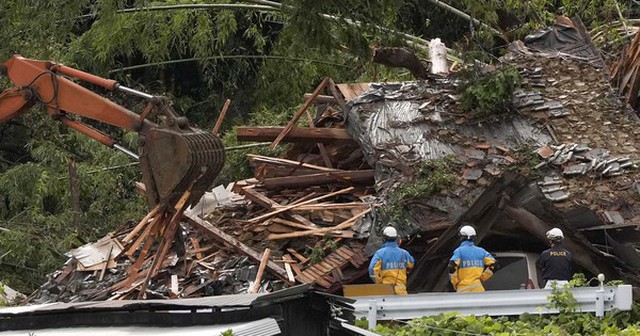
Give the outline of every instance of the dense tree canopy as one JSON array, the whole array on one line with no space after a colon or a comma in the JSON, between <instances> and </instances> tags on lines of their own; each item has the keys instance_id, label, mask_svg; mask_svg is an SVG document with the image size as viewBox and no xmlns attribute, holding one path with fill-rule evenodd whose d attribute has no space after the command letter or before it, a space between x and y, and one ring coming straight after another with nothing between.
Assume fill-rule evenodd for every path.
<instances>
[{"instance_id":1,"label":"dense tree canopy","mask_svg":"<svg viewBox=\"0 0 640 336\"><path fill-rule=\"evenodd\" d=\"M459 16L428 1L410 0L353 1L335 0L234 1L214 0L179 0L157 1L133 0L32 0L30 1L0 1L0 61L19 53L28 58L52 60L117 80L130 87L171 98L176 110L201 128L211 128L225 99L233 99L232 109L225 122L225 143L234 144L233 124L285 124L305 92L309 92L326 75L338 81L370 81L374 73L369 58L372 45L407 46L425 57L427 39L438 37L457 49L475 48L480 35L491 47L503 45L506 36L519 36L550 22L556 12L583 15L589 24L597 25L617 15L614 0L551 1L452 0L447 3L467 12L492 27L503 31L504 18L516 17L517 33L496 38ZM145 203L134 191L134 182L140 179L138 168L132 160L54 122L38 107L0 127L0 261L0 275L18 289L29 291L42 282L42 277L60 262L68 249L101 236L127 220L135 220L145 212ZM220 182L246 177L243 152L232 152ZM69 162L76 162L80 193L80 220L70 205ZM96 124L128 148L136 149L136 135ZM144 107L144 101L90 88L138 112ZM377 80L411 79L408 71L377 68ZM621 10L626 13L629 3L619 0ZM4 79L0 79L0 88L11 85Z\"/></svg>"}]
</instances>

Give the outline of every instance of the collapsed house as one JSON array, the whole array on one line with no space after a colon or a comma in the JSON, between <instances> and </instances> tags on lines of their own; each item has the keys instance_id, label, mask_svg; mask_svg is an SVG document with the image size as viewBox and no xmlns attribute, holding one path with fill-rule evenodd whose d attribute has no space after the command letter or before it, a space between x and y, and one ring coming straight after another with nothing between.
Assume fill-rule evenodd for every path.
<instances>
[{"instance_id":1,"label":"collapsed house","mask_svg":"<svg viewBox=\"0 0 640 336\"><path fill-rule=\"evenodd\" d=\"M636 204L640 202L637 161L638 117L621 102L609 84L608 70L589 40L574 22L561 19L556 27L511 46L503 61L517 69L525 82L513 97L514 113L477 116L458 109L457 80L433 75L418 82L337 84L325 79L285 127L240 127L237 131L239 141L291 142L283 157L248 155L256 177L213 189L197 206L186 213L174 239L167 241L168 250L157 263L148 251L160 248L154 241L168 239L150 234L147 218L117 230L100 241L71 251L66 266L51 275L32 302L188 298L227 294L271 292L298 284L311 284L327 292L338 292L344 284L367 282L368 259L381 243L376 232L390 220L381 210L392 191L413 181L419 162L447 160L457 178L452 186L428 197L409 200L404 207L409 223L400 230L411 239L404 245L418 260L409 280L410 291L447 291L446 262L457 245L457 229L467 223L478 228L478 243L490 250L524 250L538 253L546 246L545 231L558 226L566 233L566 244L580 270L590 274L604 273L608 279L620 279L635 285L640 284L640 256L636 249L640 220ZM306 114L309 127L296 126ZM315 117L306 109L314 103L317 107Z\"/></svg>"}]
</instances>

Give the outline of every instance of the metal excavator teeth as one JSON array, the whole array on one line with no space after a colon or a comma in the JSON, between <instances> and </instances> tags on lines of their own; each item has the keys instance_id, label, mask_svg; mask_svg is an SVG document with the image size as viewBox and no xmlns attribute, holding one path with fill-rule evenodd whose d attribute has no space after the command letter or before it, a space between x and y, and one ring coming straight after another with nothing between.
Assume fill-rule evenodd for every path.
<instances>
[{"instance_id":1,"label":"metal excavator teeth","mask_svg":"<svg viewBox=\"0 0 640 336\"><path fill-rule=\"evenodd\" d=\"M187 205L194 205L209 188L222 169L225 161L225 152L221 139L212 133L189 127L188 131L164 128L155 128L145 133L142 153L140 160L144 182L147 189L147 198L152 205L164 202L173 204L182 196L185 191L190 190L191 194L187 201Z\"/></svg>"}]
</instances>

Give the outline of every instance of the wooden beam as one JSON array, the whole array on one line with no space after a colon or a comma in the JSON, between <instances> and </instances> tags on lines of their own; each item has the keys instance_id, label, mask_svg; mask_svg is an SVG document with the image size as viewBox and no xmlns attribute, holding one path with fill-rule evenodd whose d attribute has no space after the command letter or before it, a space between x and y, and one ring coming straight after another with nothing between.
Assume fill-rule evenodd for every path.
<instances>
[{"instance_id":1,"label":"wooden beam","mask_svg":"<svg viewBox=\"0 0 640 336\"><path fill-rule=\"evenodd\" d=\"M255 281L254 282L252 288L250 289L250 293L257 293L260 287L260 283L261 283L264 271L266 265L269 260L271 250L268 248L266 248L263 253L259 266ZM288 272L287 275L288 277Z\"/></svg>"},{"instance_id":2,"label":"wooden beam","mask_svg":"<svg viewBox=\"0 0 640 336\"><path fill-rule=\"evenodd\" d=\"M311 211L334 210L343 210L348 209L348 210L364 208L364 207L377 206L382 205L379 203L349 202L351 203L323 203L304 205L290 210L293 211ZM277 208L281 208L285 206L274 207Z\"/></svg>"},{"instance_id":3,"label":"wooden beam","mask_svg":"<svg viewBox=\"0 0 640 336\"><path fill-rule=\"evenodd\" d=\"M162 204L158 204L155 208L150 211L139 223L123 240L123 243L128 243L147 225L148 221L155 217L160 211Z\"/></svg>"},{"instance_id":4,"label":"wooden beam","mask_svg":"<svg viewBox=\"0 0 640 336\"><path fill-rule=\"evenodd\" d=\"M217 241L230 245L238 252L246 255L255 262L261 262L261 255L243 243L214 226L208 222L199 218L195 215L186 212L182 215L188 220L188 222L198 229ZM266 268L279 278L288 283L289 282L286 270L281 267L272 261L267 261Z\"/></svg>"},{"instance_id":5,"label":"wooden beam","mask_svg":"<svg viewBox=\"0 0 640 336\"><path fill-rule=\"evenodd\" d=\"M222 127L222 123L225 117L231 103L231 99L227 99L220 113L212 131L213 134L218 135L219 135L221 127Z\"/></svg>"},{"instance_id":6,"label":"wooden beam","mask_svg":"<svg viewBox=\"0 0 640 336\"><path fill-rule=\"evenodd\" d=\"M321 171L328 172L332 172L341 171L341 170L314 165L312 164L304 163L297 161L280 158L269 157L251 154L247 154L250 160L263 163L286 166L293 167L301 167Z\"/></svg>"},{"instance_id":7,"label":"wooden beam","mask_svg":"<svg viewBox=\"0 0 640 336\"><path fill-rule=\"evenodd\" d=\"M263 194L257 191L252 186L248 187L242 188L240 193L242 194L251 201L265 208L266 209L270 210L276 207L281 207L280 204L272 200ZM305 217L298 214L291 214L291 218L305 225L310 227L317 228L317 225L309 220Z\"/></svg>"},{"instance_id":8,"label":"wooden beam","mask_svg":"<svg viewBox=\"0 0 640 336\"><path fill-rule=\"evenodd\" d=\"M284 263L285 269L286 271L290 281L293 283L295 283L295 276L293 273L293 269L291 265L292 263L296 263L295 262L288 254L284 254L283 257L284 261L287 261Z\"/></svg>"},{"instance_id":9,"label":"wooden beam","mask_svg":"<svg viewBox=\"0 0 640 336\"><path fill-rule=\"evenodd\" d=\"M374 170L362 170L358 171L349 171L331 172L315 174L280 177L266 178L262 180L262 183L266 189L273 190L289 188L304 188L316 185L322 185L334 183L351 184L363 184L370 185L374 184Z\"/></svg>"},{"instance_id":10,"label":"wooden beam","mask_svg":"<svg viewBox=\"0 0 640 336\"><path fill-rule=\"evenodd\" d=\"M337 101L335 97L327 95L318 95L313 101L314 104L333 104L337 103ZM304 95L304 99L305 101L311 97L313 93L305 93Z\"/></svg>"},{"instance_id":11,"label":"wooden beam","mask_svg":"<svg viewBox=\"0 0 640 336\"><path fill-rule=\"evenodd\" d=\"M317 143L320 152L326 167L333 168L333 166L331 160L323 143ZM310 112L306 110L307 118L308 116L309 126L311 128L316 128L314 122L313 117L312 117Z\"/></svg>"},{"instance_id":12,"label":"wooden beam","mask_svg":"<svg viewBox=\"0 0 640 336\"><path fill-rule=\"evenodd\" d=\"M328 88L333 97L335 98L338 104L342 109L344 114L345 112L346 114L345 108L346 110L346 102L344 97L336 85L336 83L331 79L330 79L328 84Z\"/></svg>"},{"instance_id":13,"label":"wooden beam","mask_svg":"<svg viewBox=\"0 0 640 336\"><path fill-rule=\"evenodd\" d=\"M307 109L310 105L312 101L316 98L329 82L329 77L325 77L312 94L305 102L301 108L297 111L289 122L275 139L270 147L271 150L275 149L277 146L283 139L295 126L299 119L302 115Z\"/></svg>"},{"instance_id":14,"label":"wooden beam","mask_svg":"<svg viewBox=\"0 0 640 336\"><path fill-rule=\"evenodd\" d=\"M352 142L353 139L346 129L340 128L321 128L297 127L290 130L281 141L285 142L304 143L325 143L348 142ZM238 141L273 141L285 129L282 127L238 127L236 137Z\"/></svg>"}]
</instances>

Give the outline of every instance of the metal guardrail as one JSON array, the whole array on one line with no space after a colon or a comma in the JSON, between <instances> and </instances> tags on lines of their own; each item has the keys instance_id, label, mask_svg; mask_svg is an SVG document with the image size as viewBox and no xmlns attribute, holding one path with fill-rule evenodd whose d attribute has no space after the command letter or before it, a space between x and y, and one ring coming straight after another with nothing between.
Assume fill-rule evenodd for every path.
<instances>
[{"instance_id":1,"label":"metal guardrail","mask_svg":"<svg viewBox=\"0 0 640 336\"><path fill-rule=\"evenodd\" d=\"M539 314L551 314L558 313L557 309L548 308L550 302L548 298L552 291L551 289L534 289L532 290L501 290L472 293L424 293L404 295L382 296L369 296L357 297L355 302L350 304L353 308L356 319L364 317L368 320L370 329L374 328L378 320L404 320L450 312L456 312L462 315L477 315L500 316L519 315L524 313ZM615 287L593 287L569 288L576 301L576 312L595 312L597 316L604 316L604 312L616 308L620 310L630 310L632 305L632 285L622 285Z\"/></svg>"}]
</instances>

